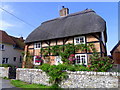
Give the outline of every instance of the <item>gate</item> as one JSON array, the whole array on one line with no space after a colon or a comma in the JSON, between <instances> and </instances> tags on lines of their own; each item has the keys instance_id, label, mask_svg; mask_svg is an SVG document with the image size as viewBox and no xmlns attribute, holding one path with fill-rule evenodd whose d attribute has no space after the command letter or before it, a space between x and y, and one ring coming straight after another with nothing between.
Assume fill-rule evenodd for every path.
<instances>
[{"instance_id":1,"label":"gate","mask_svg":"<svg viewBox=\"0 0 120 90\"><path fill-rule=\"evenodd\" d=\"M16 79L16 68L14 67L10 67L9 70L9 79Z\"/></svg>"}]
</instances>

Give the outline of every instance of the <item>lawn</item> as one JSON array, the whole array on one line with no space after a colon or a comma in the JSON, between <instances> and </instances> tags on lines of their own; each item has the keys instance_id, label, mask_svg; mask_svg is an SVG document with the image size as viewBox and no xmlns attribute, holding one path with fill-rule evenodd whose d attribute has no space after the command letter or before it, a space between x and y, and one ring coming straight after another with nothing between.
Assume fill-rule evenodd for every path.
<instances>
[{"instance_id":1,"label":"lawn","mask_svg":"<svg viewBox=\"0 0 120 90\"><path fill-rule=\"evenodd\" d=\"M11 84L15 86L15 87L24 88L55 88L57 87L51 86L47 86L39 84L31 84L18 80L11 80ZM59 89L57 89L57 90L58 90Z\"/></svg>"}]
</instances>

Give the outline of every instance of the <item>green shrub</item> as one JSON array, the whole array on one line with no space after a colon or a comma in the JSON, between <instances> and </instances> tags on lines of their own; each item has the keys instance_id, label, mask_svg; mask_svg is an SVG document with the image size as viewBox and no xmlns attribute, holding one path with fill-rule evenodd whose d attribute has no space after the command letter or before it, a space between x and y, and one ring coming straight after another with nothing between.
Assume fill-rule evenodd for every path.
<instances>
[{"instance_id":1,"label":"green shrub","mask_svg":"<svg viewBox=\"0 0 120 90\"><path fill-rule=\"evenodd\" d=\"M45 72L49 72L50 64L45 63L40 66L38 68L43 70Z\"/></svg>"},{"instance_id":2,"label":"green shrub","mask_svg":"<svg viewBox=\"0 0 120 90\"><path fill-rule=\"evenodd\" d=\"M108 69L112 68L113 64L113 60L108 57L93 57L92 55L91 60L91 64L90 69L93 71L106 72Z\"/></svg>"}]
</instances>

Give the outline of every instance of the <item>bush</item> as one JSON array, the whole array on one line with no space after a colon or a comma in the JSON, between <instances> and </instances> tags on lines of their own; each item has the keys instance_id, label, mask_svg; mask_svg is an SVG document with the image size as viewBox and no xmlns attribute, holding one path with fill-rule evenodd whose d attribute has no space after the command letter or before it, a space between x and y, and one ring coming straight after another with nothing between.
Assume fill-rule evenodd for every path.
<instances>
[{"instance_id":1,"label":"bush","mask_svg":"<svg viewBox=\"0 0 120 90\"><path fill-rule=\"evenodd\" d=\"M79 65L64 64L55 65L51 65L46 63L42 65L37 67L37 68L41 69L47 73L48 76L49 74L50 78L50 83L57 85L59 82L60 84L60 81L66 78L67 78L67 72L66 74L65 70L72 71L90 71L87 67Z\"/></svg>"},{"instance_id":2,"label":"bush","mask_svg":"<svg viewBox=\"0 0 120 90\"><path fill-rule=\"evenodd\" d=\"M50 64L45 63L40 66L38 68L43 70L45 72L49 72Z\"/></svg>"},{"instance_id":3,"label":"bush","mask_svg":"<svg viewBox=\"0 0 120 90\"><path fill-rule=\"evenodd\" d=\"M113 64L113 60L108 57L91 57L91 64L90 69L94 71L105 72L109 69L112 68Z\"/></svg>"}]
</instances>

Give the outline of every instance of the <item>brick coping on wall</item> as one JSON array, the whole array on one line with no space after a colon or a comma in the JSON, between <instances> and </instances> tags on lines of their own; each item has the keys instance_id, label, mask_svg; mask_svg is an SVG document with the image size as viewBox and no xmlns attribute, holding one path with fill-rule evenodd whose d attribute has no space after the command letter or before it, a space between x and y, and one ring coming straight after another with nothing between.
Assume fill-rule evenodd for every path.
<instances>
[{"instance_id":1,"label":"brick coping on wall","mask_svg":"<svg viewBox=\"0 0 120 90\"><path fill-rule=\"evenodd\" d=\"M73 74L86 75L94 75L107 76L120 76L120 73L118 72L101 72L87 71L65 71L69 74ZM39 71L44 72L40 69L36 69L22 68L17 68L17 70L26 70L33 71L31 70L35 71Z\"/></svg>"}]
</instances>

